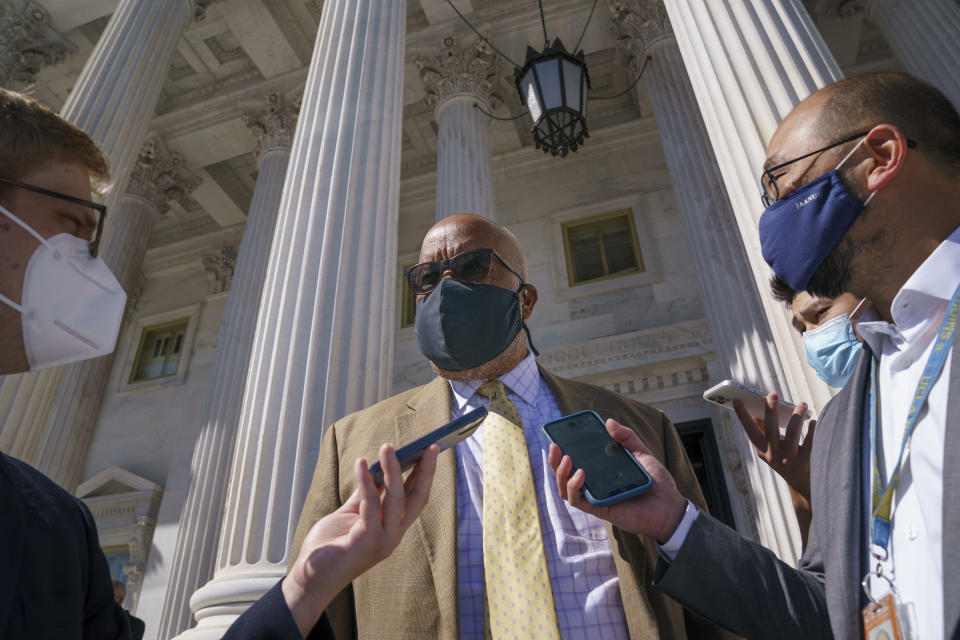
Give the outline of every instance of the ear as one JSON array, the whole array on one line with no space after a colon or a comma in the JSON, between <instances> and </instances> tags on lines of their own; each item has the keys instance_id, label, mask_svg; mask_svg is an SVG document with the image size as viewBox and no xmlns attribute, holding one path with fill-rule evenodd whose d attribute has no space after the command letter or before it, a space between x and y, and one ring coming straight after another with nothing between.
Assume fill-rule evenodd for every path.
<instances>
[{"instance_id":1,"label":"ear","mask_svg":"<svg viewBox=\"0 0 960 640\"><path fill-rule=\"evenodd\" d=\"M870 155L873 162L867 173L867 189L872 192L881 189L895 176L899 173L904 163L908 147L908 142L902 131L896 126L888 124L882 124L874 127L867 135L864 141L864 147Z\"/></svg>"},{"instance_id":2,"label":"ear","mask_svg":"<svg viewBox=\"0 0 960 640\"><path fill-rule=\"evenodd\" d=\"M536 287L530 284L525 284L525 285L521 292L521 309L523 321L526 321L532 314L533 309L538 299L538 293Z\"/></svg>"}]
</instances>

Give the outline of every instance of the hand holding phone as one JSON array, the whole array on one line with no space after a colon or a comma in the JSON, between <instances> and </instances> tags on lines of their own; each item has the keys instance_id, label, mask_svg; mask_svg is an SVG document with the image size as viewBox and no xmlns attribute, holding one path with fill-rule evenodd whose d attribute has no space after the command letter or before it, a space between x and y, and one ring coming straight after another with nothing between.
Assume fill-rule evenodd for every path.
<instances>
[{"instance_id":1,"label":"hand holding phone","mask_svg":"<svg viewBox=\"0 0 960 640\"><path fill-rule=\"evenodd\" d=\"M439 447L441 452L470 436L481 425L487 414L485 406L471 411L413 442L408 444L397 450L396 454L403 472L412 467L421 459L425 449L435 442ZM383 472L380 462L376 461L370 468L370 472L373 476L375 485L379 486L383 484Z\"/></svg>"},{"instance_id":2,"label":"hand holding phone","mask_svg":"<svg viewBox=\"0 0 960 640\"><path fill-rule=\"evenodd\" d=\"M670 473L646 447L635 432L611 419L606 421L605 430L617 442L628 450L645 468L652 480L652 486L644 493L615 504L599 507L589 503L582 490L588 476L583 469L573 470L573 463L569 455L564 455L555 443L550 445L548 461L555 474L560 495L574 507L607 521L626 532L650 536L663 544L673 535L682 520L687 508L687 501L679 492Z\"/></svg>"},{"instance_id":3,"label":"hand holding phone","mask_svg":"<svg viewBox=\"0 0 960 640\"><path fill-rule=\"evenodd\" d=\"M572 414L544 424L542 429L546 436L571 458L575 469L584 469L588 478L584 486L584 496L593 506L607 506L641 494L650 489L653 483L651 477L635 457L631 454L607 432L603 421L596 412L587 410Z\"/></svg>"}]
</instances>

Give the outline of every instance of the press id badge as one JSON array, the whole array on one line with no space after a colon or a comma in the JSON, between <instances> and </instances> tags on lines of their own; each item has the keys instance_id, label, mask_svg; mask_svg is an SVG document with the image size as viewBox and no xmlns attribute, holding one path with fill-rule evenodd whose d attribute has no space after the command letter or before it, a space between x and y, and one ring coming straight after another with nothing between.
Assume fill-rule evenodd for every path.
<instances>
[{"instance_id":1,"label":"press id badge","mask_svg":"<svg viewBox=\"0 0 960 640\"><path fill-rule=\"evenodd\" d=\"M915 613L912 605L901 603L893 593L888 593L877 600L871 599L871 603L864 608L862 612L865 640L917 640L917 634L913 631L916 627L914 617Z\"/></svg>"}]
</instances>

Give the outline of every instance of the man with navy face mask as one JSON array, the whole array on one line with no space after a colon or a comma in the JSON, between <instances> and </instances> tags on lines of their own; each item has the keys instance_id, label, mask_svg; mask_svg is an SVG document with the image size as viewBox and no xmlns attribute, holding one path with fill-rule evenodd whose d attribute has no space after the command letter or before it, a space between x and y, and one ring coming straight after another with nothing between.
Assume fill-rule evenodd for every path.
<instances>
[{"instance_id":1,"label":"man with navy face mask","mask_svg":"<svg viewBox=\"0 0 960 640\"><path fill-rule=\"evenodd\" d=\"M954 497L960 488L960 369L950 363L957 348L954 335L960 308L960 114L936 88L904 74L880 73L853 77L823 88L799 104L783 121L770 142L761 184L766 208L759 227L763 255L779 277L795 290L833 298L846 291L871 302L856 326L865 343L850 380L822 411L811 459L811 503L814 514L809 541L798 570L779 561L771 552L739 536L705 515L677 506L676 496L645 496L611 507L604 516L631 531L669 537L655 584L684 604L746 637L861 639L879 615L895 615L902 630L922 639L960 637L960 502ZM567 487L571 502L589 511L576 492L583 481L558 466L558 481ZM671 526L656 531L649 523L649 514L665 508L672 509ZM618 434L627 447L642 452L644 444L630 434Z\"/></svg>"},{"instance_id":2,"label":"man with navy face mask","mask_svg":"<svg viewBox=\"0 0 960 640\"><path fill-rule=\"evenodd\" d=\"M424 237L419 263L406 272L406 283L417 296L415 330L418 346L439 376L427 384L388 399L333 424L326 433L294 543L294 557L309 523L338 507L354 486L343 462L367 451L370 442L387 437L409 443L470 410L485 406L491 412L475 434L438 458L436 485L415 534L407 537L390 558L351 585L327 610L337 637L444 638L607 639L713 637L723 632L687 614L675 601L649 586L658 554L652 541L620 531L563 503L548 461L548 443L540 428L545 422L588 408L627 424L649 443L660 467L675 478L675 490L703 509L703 497L675 430L663 413L598 387L560 378L538 367L527 324L537 301L537 288L528 282L525 255L515 235L481 215L460 214L440 220Z\"/></svg>"}]
</instances>

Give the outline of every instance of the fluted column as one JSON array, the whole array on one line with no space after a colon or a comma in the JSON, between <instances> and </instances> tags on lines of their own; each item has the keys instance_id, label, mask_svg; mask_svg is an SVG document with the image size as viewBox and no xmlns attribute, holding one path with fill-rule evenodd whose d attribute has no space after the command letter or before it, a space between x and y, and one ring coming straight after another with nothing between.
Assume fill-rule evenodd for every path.
<instances>
[{"instance_id":1,"label":"fluted column","mask_svg":"<svg viewBox=\"0 0 960 640\"><path fill-rule=\"evenodd\" d=\"M434 116L438 127L436 220L458 213L467 212L495 219L495 207L488 136L490 120L478 107L489 113L501 104L501 64L499 59L481 39L468 48L459 48L452 36L443 40L443 53L433 57L418 56L414 59L426 90L425 103L434 109Z\"/></svg>"},{"instance_id":2,"label":"fluted column","mask_svg":"<svg viewBox=\"0 0 960 640\"><path fill-rule=\"evenodd\" d=\"M193 0L120 0L64 105L61 115L88 133L109 159L112 174L109 192L105 199L108 209L102 255L128 293L132 291L155 217L144 213L145 204L128 201L125 187L135 166L168 69L169 61L178 39L196 10ZM22 382L12 405L23 407L23 413L8 412L8 420L15 415L30 428L18 429L19 446L13 445L10 453L34 465L70 491L78 485L113 360L112 355L90 361L49 369L24 376L36 379ZM5 423L0 432L9 433L14 427Z\"/></svg>"},{"instance_id":3,"label":"fluted column","mask_svg":"<svg viewBox=\"0 0 960 640\"><path fill-rule=\"evenodd\" d=\"M269 255L282 193L299 104L285 100L280 92L268 95L267 109L245 112L244 121L258 139L258 175L230 286L221 278L214 278L216 289L231 289L221 326L203 410L199 437L195 446L191 468L191 480L181 516L157 637L165 640L189 628L192 620L188 598L213 577L216 550L236 432Z\"/></svg>"},{"instance_id":4,"label":"fluted column","mask_svg":"<svg viewBox=\"0 0 960 640\"><path fill-rule=\"evenodd\" d=\"M762 209L759 181L767 143L780 122L799 102L817 89L841 78L842 74L800 0L739 0L735 2L709 2L702 0L664 0L665 5L733 211L762 307L783 369L785 386L778 389L788 400L808 402L815 409L822 408L832 394L807 365L801 341L791 325L787 311L767 293L770 270L762 258L757 228Z\"/></svg>"},{"instance_id":5,"label":"fluted column","mask_svg":"<svg viewBox=\"0 0 960 640\"><path fill-rule=\"evenodd\" d=\"M26 0L5 0L0 6L0 86L11 88L35 83L37 73L44 67L58 64L76 52L76 46L53 29L47 11L37 3Z\"/></svg>"},{"instance_id":6,"label":"fluted column","mask_svg":"<svg viewBox=\"0 0 960 640\"><path fill-rule=\"evenodd\" d=\"M99 358L28 374L36 380L20 382L20 393L25 393L21 411L6 418L20 420L27 427L19 429L8 453L35 466L63 487L73 490L79 483L97 414L113 361L113 354ZM127 184L127 191L110 214L115 218L104 239L102 255L126 292L134 289L153 226L157 218L168 210L170 201L181 201L199 185L201 180L186 170L181 156L167 152L158 138L152 137L144 143Z\"/></svg>"},{"instance_id":7,"label":"fluted column","mask_svg":"<svg viewBox=\"0 0 960 640\"><path fill-rule=\"evenodd\" d=\"M733 212L681 55L662 4L645 0L606 0L613 14L611 30L624 63L637 75L646 62L644 80L656 121L678 205L691 246L711 333L723 377L736 379L762 389L788 389L780 356L776 349ZM768 466L759 461L749 441L728 410L714 410L715 431L729 485L734 491L733 507L738 528L777 553L790 563L799 556L801 542L787 486Z\"/></svg>"},{"instance_id":8,"label":"fluted column","mask_svg":"<svg viewBox=\"0 0 960 640\"><path fill-rule=\"evenodd\" d=\"M326 0L305 91L268 266L241 413L214 578L190 599L199 625L180 637L219 639L226 625L285 574L293 536L313 470L325 425L388 394L392 355L406 2L402 0Z\"/></svg>"},{"instance_id":9,"label":"fluted column","mask_svg":"<svg viewBox=\"0 0 960 640\"><path fill-rule=\"evenodd\" d=\"M879 27L896 56L910 73L929 82L944 92L956 107L960 109L960 8L954 0L872 0L867 9L868 18Z\"/></svg>"}]
</instances>

